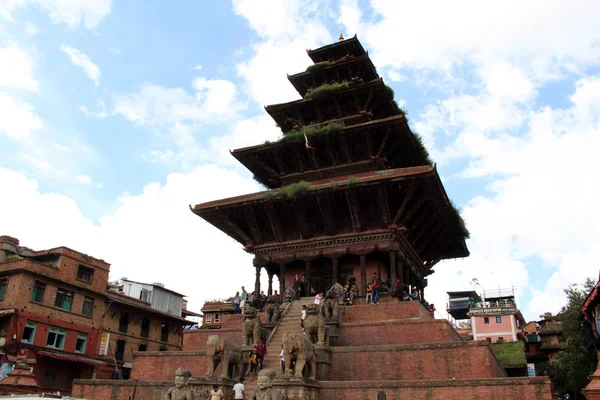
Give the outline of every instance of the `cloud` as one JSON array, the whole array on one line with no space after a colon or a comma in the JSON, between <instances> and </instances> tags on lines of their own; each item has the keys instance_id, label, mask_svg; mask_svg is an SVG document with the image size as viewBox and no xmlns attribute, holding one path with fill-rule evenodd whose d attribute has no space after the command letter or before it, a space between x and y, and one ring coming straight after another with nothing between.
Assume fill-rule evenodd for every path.
<instances>
[{"instance_id":1,"label":"cloud","mask_svg":"<svg viewBox=\"0 0 600 400\"><path fill-rule=\"evenodd\" d=\"M26 143L30 142L34 131L41 129L43 125L42 121L36 116L33 106L27 103L12 97L6 93L0 92L0 133L2 132L10 138L18 140Z\"/></svg>"},{"instance_id":2,"label":"cloud","mask_svg":"<svg viewBox=\"0 0 600 400\"><path fill-rule=\"evenodd\" d=\"M238 63L236 67L238 75L244 79L246 92L261 106L298 99L299 95L286 78L286 73L295 73L303 71L312 62L306 54L306 48L316 48L320 44L332 41L333 37L328 31L323 19L327 14L327 10L319 2L294 0L276 2L260 1L238 0L233 2L234 12L247 20L251 27L263 39L251 46L252 55L249 60Z\"/></svg>"},{"instance_id":3,"label":"cloud","mask_svg":"<svg viewBox=\"0 0 600 400\"><path fill-rule=\"evenodd\" d=\"M10 43L4 47L0 47L0 87L16 89L21 89L29 91L39 91L39 84L33 77L34 61L32 56L25 50L16 44Z\"/></svg>"},{"instance_id":4,"label":"cloud","mask_svg":"<svg viewBox=\"0 0 600 400\"><path fill-rule=\"evenodd\" d=\"M65 24L70 28L77 28L82 25L89 30L94 28L111 12L111 0L9 0L0 5L0 16L10 21L15 21L12 13L15 8L22 6L36 7L46 13L55 24Z\"/></svg>"},{"instance_id":5,"label":"cloud","mask_svg":"<svg viewBox=\"0 0 600 400\"><path fill-rule=\"evenodd\" d=\"M32 22L28 21L25 24L25 31L28 36L34 36L39 32L35 25Z\"/></svg>"},{"instance_id":6,"label":"cloud","mask_svg":"<svg viewBox=\"0 0 600 400\"><path fill-rule=\"evenodd\" d=\"M115 48L111 48L107 51L109 51L109 53L117 55L121 55L122 53L123 52L119 49Z\"/></svg>"},{"instance_id":7,"label":"cloud","mask_svg":"<svg viewBox=\"0 0 600 400\"><path fill-rule=\"evenodd\" d=\"M93 182L92 178L88 175L77 175L75 178L75 180L83 184L89 185L93 183Z\"/></svg>"},{"instance_id":8,"label":"cloud","mask_svg":"<svg viewBox=\"0 0 600 400\"><path fill-rule=\"evenodd\" d=\"M193 70L200 71L202 70L203 66L201 65L195 65L197 66L193 67Z\"/></svg>"},{"instance_id":9,"label":"cloud","mask_svg":"<svg viewBox=\"0 0 600 400\"><path fill-rule=\"evenodd\" d=\"M229 297L242 285L253 287L255 270L252 265L251 256L244 252L240 244L190 212L188 205L255 191L259 188L253 181L242 178L234 172L212 165L203 165L186 174L170 174L164 183L148 183L140 194L118 197L116 212L100 218L98 225L83 214L75 201L61 194L41 192L37 182L19 173L0 168L0 181L20 196L1 196L0 201L0 218L2 222L2 234L9 234L20 239L23 245L36 249L44 249L64 245L111 262L111 278L115 279L124 276L145 281L160 281L169 288L188 295L191 309L198 311L206 299ZM266 285L266 275L263 271L263 285Z\"/></svg>"},{"instance_id":10,"label":"cloud","mask_svg":"<svg viewBox=\"0 0 600 400\"><path fill-rule=\"evenodd\" d=\"M94 81L94 82L97 87L100 83L101 72L97 65L93 63L91 59L85 54L81 52L81 51L63 43L60 48L60 51L68 55L71 62L76 66L80 67L89 78Z\"/></svg>"},{"instance_id":11,"label":"cloud","mask_svg":"<svg viewBox=\"0 0 600 400\"><path fill-rule=\"evenodd\" d=\"M109 115L108 114L105 103L102 99L98 99L97 101L98 105L98 109L97 111L93 111L89 110L86 106L82 105L78 105L77 108L81 112L88 117L92 117L101 119L105 118Z\"/></svg>"}]
</instances>

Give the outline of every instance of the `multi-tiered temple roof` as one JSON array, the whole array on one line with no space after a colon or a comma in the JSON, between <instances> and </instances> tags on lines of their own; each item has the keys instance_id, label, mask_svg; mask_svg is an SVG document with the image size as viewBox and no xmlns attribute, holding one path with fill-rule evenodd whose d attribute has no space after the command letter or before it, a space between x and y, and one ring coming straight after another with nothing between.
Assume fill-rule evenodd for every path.
<instances>
[{"instance_id":1,"label":"multi-tiered temple roof","mask_svg":"<svg viewBox=\"0 0 600 400\"><path fill-rule=\"evenodd\" d=\"M287 77L303 99L281 104L266 106L266 111L272 116L284 135L277 141L235 150L231 153L254 174L255 179L272 190L196 205L192 211L243 244L247 250L257 256L280 264L296 259L350 253L363 254L371 245L373 251L398 251L420 270L418 276L426 276L431 266L440 260L468 256L465 240L468 234L461 217L448 198L436 169L419 137L411 131L405 113L395 102L393 90L385 85L356 36L315 50L308 50L308 54L315 63L302 72Z\"/></svg>"}]
</instances>

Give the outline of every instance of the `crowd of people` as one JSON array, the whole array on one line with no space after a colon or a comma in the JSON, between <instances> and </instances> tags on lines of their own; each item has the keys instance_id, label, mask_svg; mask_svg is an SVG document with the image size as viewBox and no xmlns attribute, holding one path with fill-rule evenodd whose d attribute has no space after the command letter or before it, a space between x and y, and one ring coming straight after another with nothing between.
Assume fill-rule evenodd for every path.
<instances>
[{"instance_id":1,"label":"crowd of people","mask_svg":"<svg viewBox=\"0 0 600 400\"><path fill-rule=\"evenodd\" d=\"M241 292L237 291L233 299L234 310L234 314L243 314L244 305L248 304L250 305L259 311L263 310L267 300L267 296L262 290L258 295L256 291L254 291L250 294L246 291L244 286L241 286ZM272 293L277 299L279 302L280 296L277 290Z\"/></svg>"}]
</instances>

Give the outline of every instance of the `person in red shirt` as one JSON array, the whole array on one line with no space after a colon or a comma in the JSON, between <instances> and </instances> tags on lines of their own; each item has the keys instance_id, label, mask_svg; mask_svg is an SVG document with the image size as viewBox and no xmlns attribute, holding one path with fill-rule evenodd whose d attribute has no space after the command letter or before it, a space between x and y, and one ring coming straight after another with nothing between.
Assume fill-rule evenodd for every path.
<instances>
[{"instance_id":1,"label":"person in red shirt","mask_svg":"<svg viewBox=\"0 0 600 400\"><path fill-rule=\"evenodd\" d=\"M260 369L264 368L263 367L263 362L264 358L267 353L267 349L266 345L263 340L261 340L257 347L258 363Z\"/></svg>"},{"instance_id":2,"label":"person in red shirt","mask_svg":"<svg viewBox=\"0 0 600 400\"><path fill-rule=\"evenodd\" d=\"M380 289L381 281L377 273L378 272L373 272L373 283L372 287L373 291L372 296L372 303L375 304L379 304L380 298Z\"/></svg>"}]
</instances>

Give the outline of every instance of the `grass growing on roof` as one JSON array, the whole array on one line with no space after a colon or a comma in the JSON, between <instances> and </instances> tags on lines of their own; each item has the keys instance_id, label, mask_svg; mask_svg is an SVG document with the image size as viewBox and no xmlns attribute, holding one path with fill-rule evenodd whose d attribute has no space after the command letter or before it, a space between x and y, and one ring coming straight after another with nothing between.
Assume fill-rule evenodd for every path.
<instances>
[{"instance_id":1,"label":"grass growing on roof","mask_svg":"<svg viewBox=\"0 0 600 400\"><path fill-rule=\"evenodd\" d=\"M433 162L428 151L425 146L422 138L418 133L411 131L413 137L413 141L415 148L416 154L417 152L418 157L424 164L431 165L433 164Z\"/></svg>"},{"instance_id":2,"label":"grass growing on roof","mask_svg":"<svg viewBox=\"0 0 600 400\"><path fill-rule=\"evenodd\" d=\"M312 72L316 71L321 70L327 67L331 64L329 61L322 61L324 62L319 62L308 66L306 69L307 72Z\"/></svg>"},{"instance_id":3,"label":"grass growing on roof","mask_svg":"<svg viewBox=\"0 0 600 400\"><path fill-rule=\"evenodd\" d=\"M451 211L459 229L463 237L463 239L469 239L470 237L470 233L461 214L461 212L455 205L451 200L450 203L451 207Z\"/></svg>"},{"instance_id":4,"label":"grass growing on roof","mask_svg":"<svg viewBox=\"0 0 600 400\"><path fill-rule=\"evenodd\" d=\"M347 181L349 185L353 185L357 183L358 182L358 178L354 176L350 176Z\"/></svg>"},{"instance_id":5,"label":"grass growing on roof","mask_svg":"<svg viewBox=\"0 0 600 400\"><path fill-rule=\"evenodd\" d=\"M490 346L496 357L500 363L502 367L522 367L526 365L526 359L523 342L519 341L510 342L496 343Z\"/></svg>"},{"instance_id":6,"label":"grass growing on roof","mask_svg":"<svg viewBox=\"0 0 600 400\"><path fill-rule=\"evenodd\" d=\"M278 142L295 141L305 141L304 134L308 137L322 135L326 135L339 132L343 130L345 126L344 123L338 122L332 122L325 125L317 126L311 126L298 130L291 131L286 134L278 140Z\"/></svg>"},{"instance_id":7,"label":"grass growing on roof","mask_svg":"<svg viewBox=\"0 0 600 400\"><path fill-rule=\"evenodd\" d=\"M324 84L313 89L304 96L305 99L321 99L344 91L348 90L349 86L347 82L339 83Z\"/></svg>"},{"instance_id":8,"label":"grass growing on roof","mask_svg":"<svg viewBox=\"0 0 600 400\"><path fill-rule=\"evenodd\" d=\"M276 189L265 192L263 196L265 199L278 198L286 198L291 199L296 197L302 194L306 193L311 186L311 184L305 181L301 181L278 189Z\"/></svg>"}]
</instances>

